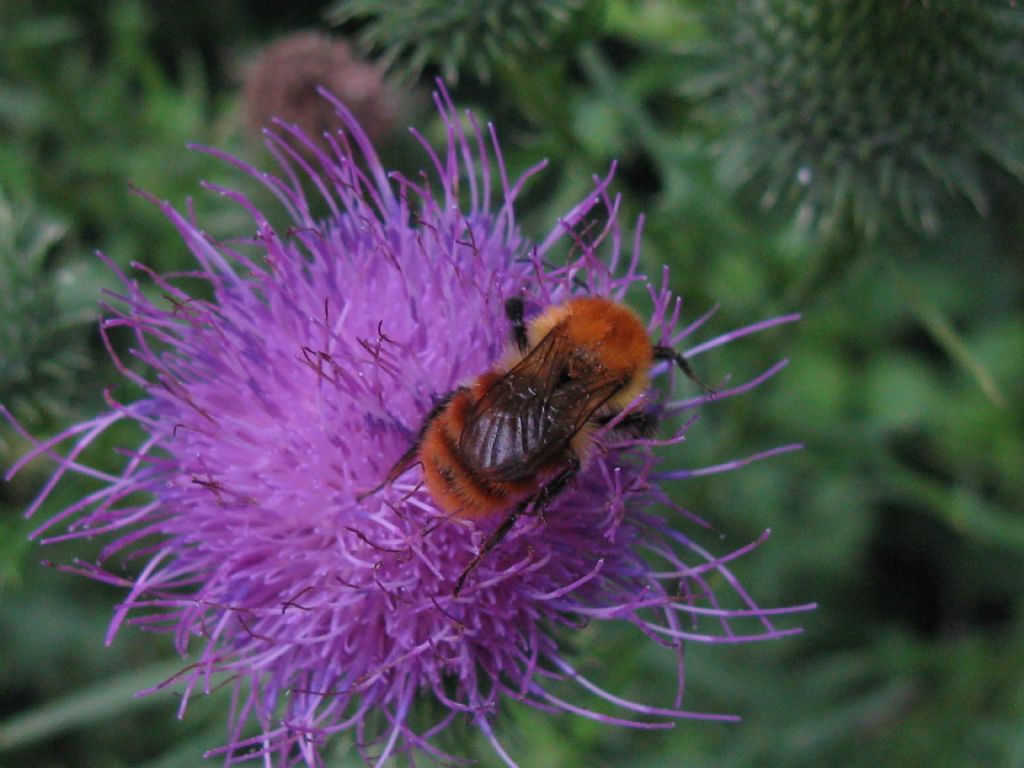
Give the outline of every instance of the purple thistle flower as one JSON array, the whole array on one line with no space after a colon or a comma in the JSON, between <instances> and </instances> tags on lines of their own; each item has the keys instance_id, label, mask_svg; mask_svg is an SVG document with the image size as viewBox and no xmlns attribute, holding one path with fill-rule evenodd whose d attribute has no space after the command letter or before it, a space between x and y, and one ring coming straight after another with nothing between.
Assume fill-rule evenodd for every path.
<instances>
[{"instance_id":1,"label":"purple thistle flower","mask_svg":"<svg viewBox=\"0 0 1024 768\"><path fill-rule=\"evenodd\" d=\"M667 269L655 284L638 271L640 223L629 263L621 263L622 239L608 175L536 245L522 237L513 215L516 196L537 167L511 183L492 128L460 121L443 88L436 99L448 129L447 152L439 156L421 136L442 191L436 198L426 175L416 180L385 172L365 135L343 106L332 99L349 130L326 137L330 150L289 124L267 139L283 170L277 178L208 148L267 187L288 211L289 229L276 229L244 194L210 186L247 210L257 227L254 239L219 243L167 203L153 200L177 228L199 264L195 273L161 276L136 265L170 302L155 304L128 275L100 327L119 370L146 391L142 399L123 405L108 394L109 412L35 445L7 474L43 454L58 467L26 513L32 516L68 472L96 478L102 487L50 518L32 534L48 542L103 536L110 540L95 563L77 562L65 569L128 590L109 627L108 643L125 622L173 634L177 651L195 662L152 690L181 685L183 713L192 694L230 685L233 694L228 743L216 751L228 764L259 758L274 765L321 765L318 748L335 733L351 730L366 761L378 765L411 748L447 760L432 738L459 719L480 728L507 764L516 765L494 736L493 725L502 698L637 728L666 728L677 718L735 719L682 710L684 643L738 643L781 637L800 630L776 628L772 617L810 607L760 609L729 569L729 562L759 545L768 536L721 557L707 552L653 509L666 508L691 523L707 525L671 502L661 482L721 471L798 447L785 446L729 464L694 470L656 470L655 446L680 441L707 394L658 404L654 395L638 405L661 412L661 437L607 444L543 517L526 515L481 563L457 598L452 587L487 532L442 514L422 486L418 466L372 497L356 498L381 480L439 397L492 366L509 343L504 299L523 295L530 313L583 292L623 299L646 291L654 303L649 329L654 341L679 347L712 313L681 327L680 302L669 290ZM666 707L626 701L581 675L562 647L573 628L595 621L627 622L678 657L678 691ZM117 476L93 469L79 457L109 426L127 419L146 434ZM150 373L143 378L121 360L106 335L121 328L133 335L131 353ZM689 357L751 333L796 319L787 314L689 348ZM748 391L779 371L784 361L745 383L718 391L716 401ZM553 681L577 682L584 701L571 703L551 691ZM180 285L197 278L209 283L212 300L193 299ZM136 566L132 577L104 564L115 556ZM315 189L329 215L318 220L307 190ZM595 229L592 215L604 207L607 221Z\"/></svg>"}]
</instances>

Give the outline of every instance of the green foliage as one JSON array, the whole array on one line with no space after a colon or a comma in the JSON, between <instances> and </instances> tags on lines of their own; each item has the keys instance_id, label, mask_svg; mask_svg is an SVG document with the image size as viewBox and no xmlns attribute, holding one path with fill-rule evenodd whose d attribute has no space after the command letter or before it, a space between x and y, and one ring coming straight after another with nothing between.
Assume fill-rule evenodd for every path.
<instances>
[{"instance_id":1,"label":"green foliage","mask_svg":"<svg viewBox=\"0 0 1024 768\"><path fill-rule=\"evenodd\" d=\"M767 207L781 201L796 203L804 220L829 228L850 216L859 228L873 233L897 212L912 225L931 232L939 229L942 199L950 193L966 197L980 211L989 211L992 195L986 180L986 161L1024 177L1024 12L1005 0L945 0L941 2L898 2L875 0L823 3L812 0L764 0L708 4L708 41L694 49L700 54L688 80L688 91L706 99L707 119L719 125L723 176L733 187L753 182Z\"/></svg>"},{"instance_id":2,"label":"green foliage","mask_svg":"<svg viewBox=\"0 0 1024 768\"><path fill-rule=\"evenodd\" d=\"M38 214L26 205L14 206L0 190L0 286L4 286L4 299L0 306L0 401L25 425L36 428L61 422L66 418L67 402L90 362L85 354L82 323L95 317L68 289L81 275L69 266L53 268L47 258L65 233L65 226ZM94 306L99 299L94 293L89 302ZM99 286L91 284L82 288L95 290Z\"/></svg>"},{"instance_id":3,"label":"green foliage","mask_svg":"<svg viewBox=\"0 0 1024 768\"><path fill-rule=\"evenodd\" d=\"M339 0L328 13L333 23L340 24L356 20L364 23L360 33L362 43L380 52L383 62L413 78L428 66L439 67L447 81L456 82L461 71L468 69L483 81L489 80L495 67L544 55L560 30L569 25L590 0L415 0L411 2L395 3L384 0Z\"/></svg>"},{"instance_id":4,"label":"green foliage","mask_svg":"<svg viewBox=\"0 0 1024 768\"><path fill-rule=\"evenodd\" d=\"M88 251L97 247L122 265L137 259L164 270L181 265L183 249L158 212L130 195L130 185L179 201L196 192L195 180L216 170L216 164L202 155L185 151L187 143L224 142L211 127L215 108L196 50L178 49L173 77L164 67L149 43L155 23L145 4L122 0L101 7L102 35L90 31L84 18L70 13L35 16L27 6L15 4L0 9L0 128L12 138L0 144L0 163L9 187L46 203L48 209L72 223L69 247ZM129 217L133 226L123 226Z\"/></svg>"}]
</instances>

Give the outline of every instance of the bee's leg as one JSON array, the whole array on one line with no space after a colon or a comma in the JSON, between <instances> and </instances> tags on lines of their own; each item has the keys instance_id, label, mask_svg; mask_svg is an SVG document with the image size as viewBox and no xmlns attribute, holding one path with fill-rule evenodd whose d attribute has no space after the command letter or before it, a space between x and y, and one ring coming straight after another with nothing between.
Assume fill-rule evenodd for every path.
<instances>
[{"instance_id":1,"label":"bee's leg","mask_svg":"<svg viewBox=\"0 0 1024 768\"><path fill-rule=\"evenodd\" d=\"M699 386L704 392L710 395L716 395L715 391L707 385L698 377L682 354L674 348L662 345L654 345L653 350L655 360L666 360L674 362L686 376Z\"/></svg>"},{"instance_id":2,"label":"bee's leg","mask_svg":"<svg viewBox=\"0 0 1024 768\"><path fill-rule=\"evenodd\" d=\"M524 303L522 297L513 297L506 300L505 305L505 313L512 325L512 331L513 341L520 352L526 352L528 347L528 339L526 325L524 319Z\"/></svg>"},{"instance_id":3,"label":"bee's leg","mask_svg":"<svg viewBox=\"0 0 1024 768\"><path fill-rule=\"evenodd\" d=\"M466 389L461 387L450 392L437 402L424 419L412 444L409 448L395 463L381 482L372 488L357 495L356 500L361 501L395 480L403 474L417 462L420 449L425 435L430 425L450 403L455 396Z\"/></svg>"},{"instance_id":4,"label":"bee's leg","mask_svg":"<svg viewBox=\"0 0 1024 768\"><path fill-rule=\"evenodd\" d=\"M653 413L641 410L632 412L626 415L615 425L610 434L614 436L621 435L632 437L649 437L654 434L658 424L658 417ZM596 424L602 428L618 417L618 414L611 414L595 419Z\"/></svg>"},{"instance_id":5,"label":"bee's leg","mask_svg":"<svg viewBox=\"0 0 1024 768\"><path fill-rule=\"evenodd\" d=\"M570 465L563 470L544 486L533 496L517 505L485 541L478 552L469 562L457 580L453 594L457 597L461 591L467 578L492 549L500 543L512 528L522 513L532 505L534 513L542 515L548 503L564 490L573 477L579 472L581 465L579 459L573 456Z\"/></svg>"},{"instance_id":6,"label":"bee's leg","mask_svg":"<svg viewBox=\"0 0 1024 768\"><path fill-rule=\"evenodd\" d=\"M523 507L524 511L532 501L533 508L532 513L539 515L543 518L548 504L565 489L568 484L580 471L581 463L577 457L573 456L569 465L540 489L535 496L528 500Z\"/></svg>"},{"instance_id":7,"label":"bee's leg","mask_svg":"<svg viewBox=\"0 0 1024 768\"><path fill-rule=\"evenodd\" d=\"M453 592L454 597L458 597L467 578L492 549L499 544L511 529L526 506L521 504L514 508L501 524L485 541L478 552L470 561L464 569L458 579Z\"/></svg>"},{"instance_id":8,"label":"bee's leg","mask_svg":"<svg viewBox=\"0 0 1024 768\"><path fill-rule=\"evenodd\" d=\"M421 442L418 438L410 447L396 462L382 481L372 488L362 492L356 496L356 500L360 501L374 494L403 474L416 463Z\"/></svg>"}]
</instances>

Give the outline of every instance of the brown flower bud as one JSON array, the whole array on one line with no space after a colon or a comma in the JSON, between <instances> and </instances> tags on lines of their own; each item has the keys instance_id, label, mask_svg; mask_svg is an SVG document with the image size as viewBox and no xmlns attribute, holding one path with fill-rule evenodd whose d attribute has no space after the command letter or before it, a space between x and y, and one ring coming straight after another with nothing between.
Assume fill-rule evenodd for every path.
<instances>
[{"instance_id":1,"label":"brown flower bud","mask_svg":"<svg viewBox=\"0 0 1024 768\"><path fill-rule=\"evenodd\" d=\"M271 127L273 117L296 124L313 139L323 143L324 132L340 129L343 125L333 108L316 90L320 85L337 96L352 112L373 141L379 140L392 130L398 111L398 95L385 79L383 68L357 58L348 43L318 31L301 31L282 38L264 48L245 71L243 95L243 112L245 123L254 134L259 135L264 127Z\"/></svg>"}]
</instances>

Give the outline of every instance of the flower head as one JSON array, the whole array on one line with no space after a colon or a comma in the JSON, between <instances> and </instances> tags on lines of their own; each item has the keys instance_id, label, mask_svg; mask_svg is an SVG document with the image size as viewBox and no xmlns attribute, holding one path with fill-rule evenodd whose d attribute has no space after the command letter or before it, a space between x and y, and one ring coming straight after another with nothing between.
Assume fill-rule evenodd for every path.
<instances>
[{"instance_id":1,"label":"flower head","mask_svg":"<svg viewBox=\"0 0 1024 768\"><path fill-rule=\"evenodd\" d=\"M822 3L811 0L767 0L758 3L732 2L708 4L705 16L710 30L702 75L690 84L710 97L705 108L727 130L721 141L723 178L736 187L752 182L763 190L762 203L796 202L802 219L829 230L850 220L860 229L873 234L896 215L925 232L941 227L941 202L951 194L967 198L980 212L988 210L993 195L984 170L991 162L1020 177L1024 172L1024 90L1024 16L1015 2L1004 0L949 0L945 2L895 2L880 0Z\"/></svg>"},{"instance_id":2,"label":"flower head","mask_svg":"<svg viewBox=\"0 0 1024 768\"><path fill-rule=\"evenodd\" d=\"M274 177L220 154L267 187L287 210L291 225L278 229L243 193L214 187L251 213L256 235L247 241L218 242L189 217L156 200L196 258L198 271L178 278L142 272L170 302L155 304L127 274L102 324L103 334L132 333L132 354L150 373L141 377L113 352L120 369L146 392L132 404L110 400L109 412L36 446L28 456L49 455L59 468L28 513L32 514L64 473L85 473L104 481L101 489L52 517L35 533L49 541L103 535L110 541L96 563L78 563L67 569L128 590L110 625L110 638L126 622L173 634L178 652L195 660L172 681L184 687L183 710L192 694L224 683L235 691L229 739L221 751L230 763L262 756L277 765L319 765L319 745L333 734L352 730L367 760L380 764L403 749L441 755L431 738L456 721L468 720L484 732L508 764L513 765L491 727L503 698L640 728L669 727L675 717L714 717L681 709L684 642L739 642L790 634L773 626L772 615L798 609L760 609L728 569L728 562L760 542L718 558L703 549L652 508L675 510L661 483L730 468L746 461L692 471L656 471L655 438L608 443L543 517L525 515L476 569L459 596L452 587L487 532L441 513L413 468L379 493L363 497L408 447L425 415L444 393L493 366L508 344L507 297L524 296L529 313L583 292L615 298L647 293L654 307L648 328L654 341L678 347L708 316L682 327L679 302L667 289L667 272L654 284L638 271L639 236L626 264L608 175L538 243L528 242L517 228L513 203L529 175L510 182L492 129L460 121L443 90L437 101L448 127L448 148L439 155L424 141L441 192L433 192L428 179L386 174L356 120L330 95L348 130L328 135L329 152L293 126L267 139L284 172ZM656 706L623 700L579 674L563 644L574 626L607 621L626 622L679 655L680 680L676 701ZM146 435L116 477L89 468L79 456L104 430L123 419L137 423ZM653 396L637 404L661 415L660 442L682 440L688 416L710 400L701 395L658 403ZM690 356L795 317L787 315L690 347ZM570 702L550 690L552 678L575 681L587 701ZM780 369L782 362L751 381L717 392L718 401L750 389ZM208 284L211 299L194 298L183 287L197 277ZM138 565L131 578L105 565L117 555ZM432 723L410 716L422 701L434 702Z\"/></svg>"},{"instance_id":3,"label":"flower head","mask_svg":"<svg viewBox=\"0 0 1024 768\"><path fill-rule=\"evenodd\" d=\"M467 69L486 83L494 73L514 63L526 66L530 56L557 56L558 46L552 44L577 22L585 22L587 8L594 5L580 0L493 0L487 3L451 3L444 0L408 0L401 4L364 0L337 0L328 11L329 18L337 25L358 20L360 41L364 46L378 49L383 60L412 80L428 65L438 66L447 80L454 81Z\"/></svg>"}]
</instances>

